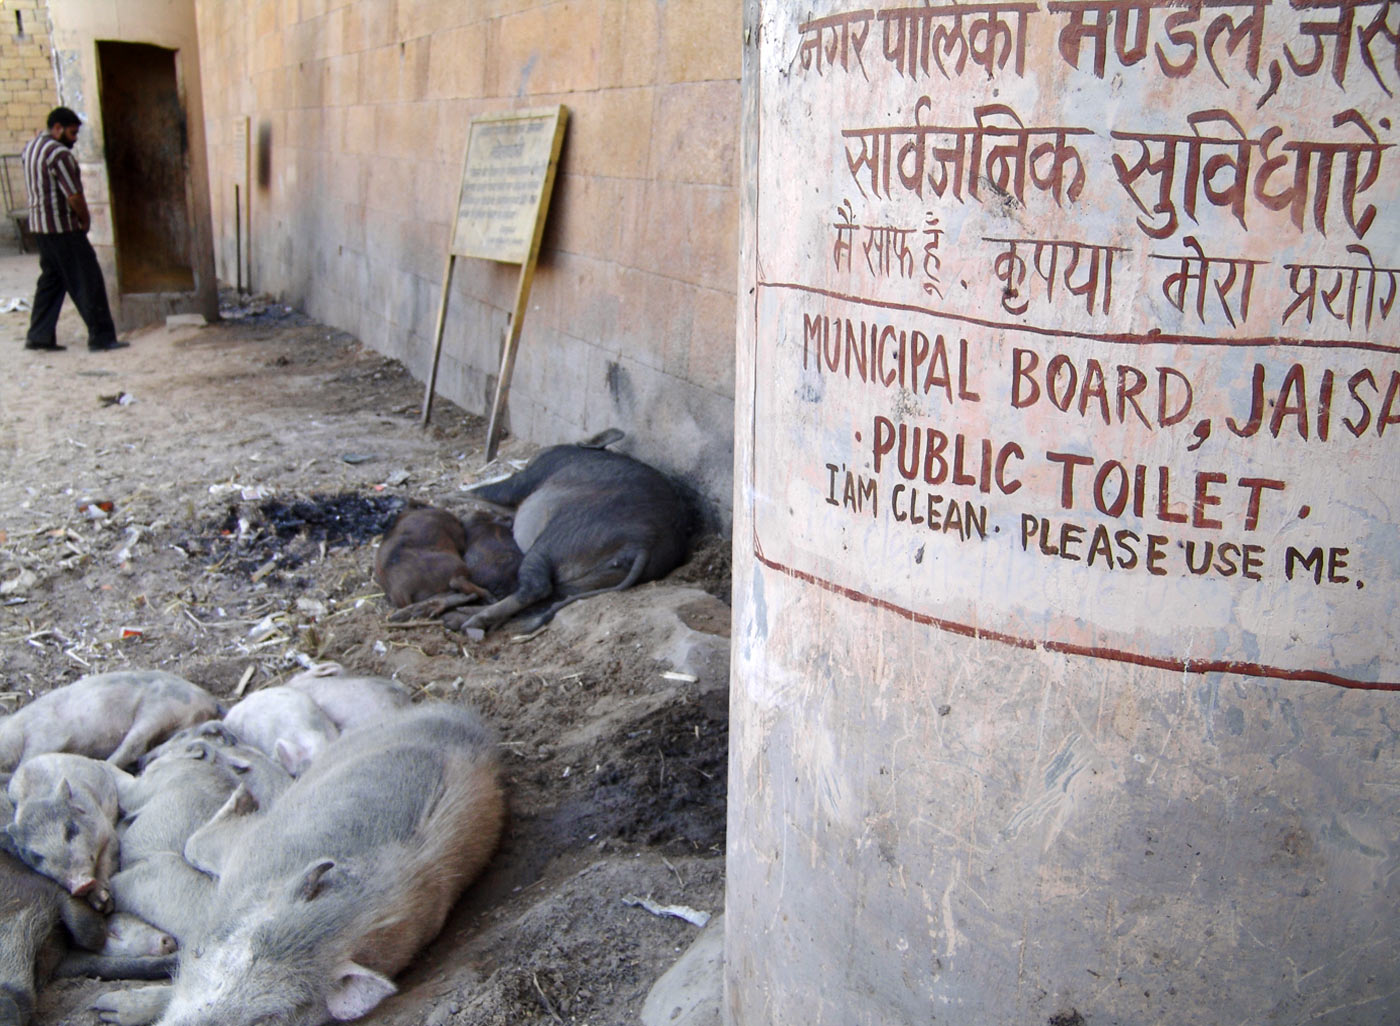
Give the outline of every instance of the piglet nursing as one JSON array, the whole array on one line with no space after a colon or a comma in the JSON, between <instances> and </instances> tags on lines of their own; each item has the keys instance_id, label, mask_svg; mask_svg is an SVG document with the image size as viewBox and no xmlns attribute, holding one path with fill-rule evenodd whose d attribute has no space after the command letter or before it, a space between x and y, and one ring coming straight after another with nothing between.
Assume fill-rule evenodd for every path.
<instances>
[{"instance_id":1,"label":"piglet nursing","mask_svg":"<svg viewBox=\"0 0 1400 1026\"><path fill-rule=\"evenodd\" d=\"M493 740L472 712L436 703L405 710L349 733L327 747L299 779L268 807L246 817L215 867L219 881L207 904L209 920L181 943L180 968L170 989L108 993L97 1005L104 1021L130 1024L158 1018L161 1026L311 1026L363 1017L397 989L391 980L440 929L457 896L485 865L498 841L505 813Z\"/></svg>"},{"instance_id":2,"label":"piglet nursing","mask_svg":"<svg viewBox=\"0 0 1400 1026\"><path fill-rule=\"evenodd\" d=\"M66 752L104 759L121 768L136 761L146 750L179 729L219 716L221 711L215 699L198 686L175 675L157 670L111 672L85 677L44 694L0 722L0 773L11 772L29 757L50 752Z\"/></svg>"}]
</instances>

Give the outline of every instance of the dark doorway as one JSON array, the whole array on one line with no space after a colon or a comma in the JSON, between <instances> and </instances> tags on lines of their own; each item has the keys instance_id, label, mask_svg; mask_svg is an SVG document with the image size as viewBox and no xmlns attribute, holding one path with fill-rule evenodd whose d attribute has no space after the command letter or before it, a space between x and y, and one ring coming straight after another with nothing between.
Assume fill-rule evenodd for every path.
<instances>
[{"instance_id":1,"label":"dark doorway","mask_svg":"<svg viewBox=\"0 0 1400 1026\"><path fill-rule=\"evenodd\" d=\"M186 121L177 81L176 51L148 44L97 41L104 143L120 293L185 292L195 288L190 252L191 230L187 191L187 148Z\"/></svg>"}]
</instances>

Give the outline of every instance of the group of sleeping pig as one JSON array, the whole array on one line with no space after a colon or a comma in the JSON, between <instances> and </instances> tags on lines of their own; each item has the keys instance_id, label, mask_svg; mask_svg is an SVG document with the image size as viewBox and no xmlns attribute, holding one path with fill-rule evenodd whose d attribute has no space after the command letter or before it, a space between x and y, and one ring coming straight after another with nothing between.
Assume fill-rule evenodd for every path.
<instances>
[{"instance_id":1,"label":"group of sleeping pig","mask_svg":"<svg viewBox=\"0 0 1400 1026\"><path fill-rule=\"evenodd\" d=\"M162 671L123 671L89 676L41 696L0 723L0 818L7 824L0 834L0 1026L24 1026L33 1016L36 983L52 971L169 983L108 992L94 1004L103 1022L173 1026L303 1026L360 1018L396 989L391 980L438 931L456 897L487 862L499 839L505 811L493 739L473 712L438 702L415 706L392 680L348 676L336 664L326 664L243 699L227 711L203 688Z\"/></svg>"}]
</instances>

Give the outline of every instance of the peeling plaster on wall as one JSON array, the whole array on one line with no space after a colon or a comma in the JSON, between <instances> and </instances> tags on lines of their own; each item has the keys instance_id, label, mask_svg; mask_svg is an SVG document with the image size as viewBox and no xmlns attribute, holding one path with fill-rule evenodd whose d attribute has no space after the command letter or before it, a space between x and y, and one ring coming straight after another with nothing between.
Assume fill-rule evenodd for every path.
<instances>
[{"instance_id":1,"label":"peeling plaster on wall","mask_svg":"<svg viewBox=\"0 0 1400 1026\"><path fill-rule=\"evenodd\" d=\"M59 50L55 48L52 52L53 56L54 71L61 103L73 109L85 122L89 120L87 111L82 70L81 54L71 50Z\"/></svg>"}]
</instances>

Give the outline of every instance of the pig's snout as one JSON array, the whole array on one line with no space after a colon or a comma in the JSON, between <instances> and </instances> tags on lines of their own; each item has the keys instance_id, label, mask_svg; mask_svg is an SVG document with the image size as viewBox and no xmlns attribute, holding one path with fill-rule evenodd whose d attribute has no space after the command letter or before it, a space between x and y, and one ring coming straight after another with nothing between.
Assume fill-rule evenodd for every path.
<instances>
[{"instance_id":1,"label":"pig's snout","mask_svg":"<svg viewBox=\"0 0 1400 1026\"><path fill-rule=\"evenodd\" d=\"M73 878L69 881L68 888L71 895L75 897L88 897L99 885L98 879L90 876Z\"/></svg>"},{"instance_id":2,"label":"pig's snout","mask_svg":"<svg viewBox=\"0 0 1400 1026\"><path fill-rule=\"evenodd\" d=\"M161 934L155 945L156 949L153 954L164 956L176 953L178 946L176 940L168 934Z\"/></svg>"}]
</instances>

